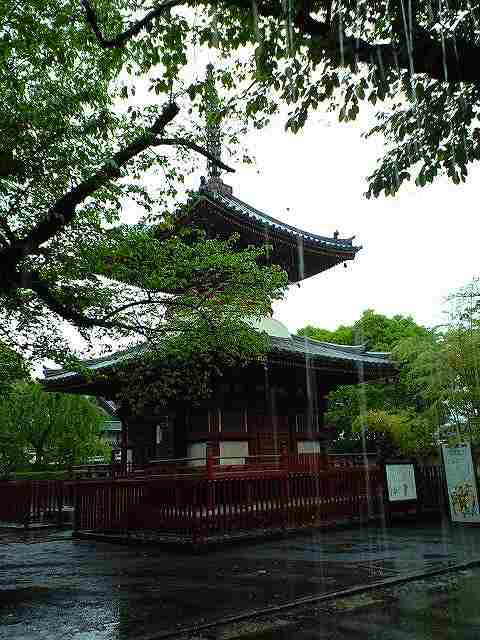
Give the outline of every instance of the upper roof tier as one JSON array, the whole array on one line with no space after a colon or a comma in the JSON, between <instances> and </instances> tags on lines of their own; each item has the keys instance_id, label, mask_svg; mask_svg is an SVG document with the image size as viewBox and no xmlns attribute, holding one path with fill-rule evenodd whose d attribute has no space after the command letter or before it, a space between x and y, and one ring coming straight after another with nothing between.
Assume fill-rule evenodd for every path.
<instances>
[{"instance_id":1,"label":"upper roof tier","mask_svg":"<svg viewBox=\"0 0 480 640\"><path fill-rule=\"evenodd\" d=\"M244 246L269 244L272 248L264 260L279 265L287 271L291 283L298 282L328 269L340 263L353 259L361 247L353 245L353 238L343 239L337 236L331 237L322 236L299 229L258 210L239 199L233 196L231 187L227 186L218 178L211 178L207 183L204 179L197 198L186 214L180 219L183 224L199 224L211 235L225 238L236 232L240 234L239 245Z\"/></svg>"}]
</instances>

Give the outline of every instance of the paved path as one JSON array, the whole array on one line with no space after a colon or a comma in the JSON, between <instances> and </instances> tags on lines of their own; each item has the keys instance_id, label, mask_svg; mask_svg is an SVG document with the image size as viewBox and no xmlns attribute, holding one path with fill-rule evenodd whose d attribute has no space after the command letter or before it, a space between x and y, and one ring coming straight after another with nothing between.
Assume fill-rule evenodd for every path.
<instances>
[{"instance_id":1,"label":"paved path","mask_svg":"<svg viewBox=\"0 0 480 640\"><path fill-rule=\"evenodd\" d=\"M374 527L320 533L232 548L197 556L177 554L153 548L136 548L84 540L71 540L69 532L34 532L27 534L9 531L0 533L0 640L31 640L131 640L162 631L218 618L248 609L259 608L309 595L324 593L384 578L480 557L480 530L471 528L453 527L437 521L429 526L397 526L387 531Z\"/></svg>"},{"instance_id":2,"label":"paved path","mask_svg":"<svg viewBox=\"0 0 480 640\"><path fill-rule=\"evenodd\" d=\"M217 640L246 637L250 640L352 640L450 640L477 640L480 636L480 568L442 576L432 580L416 582L386 590L380 590L337 600L318 606L305 608L271 618L221 628Z\"/></svg>"}]
</instances>

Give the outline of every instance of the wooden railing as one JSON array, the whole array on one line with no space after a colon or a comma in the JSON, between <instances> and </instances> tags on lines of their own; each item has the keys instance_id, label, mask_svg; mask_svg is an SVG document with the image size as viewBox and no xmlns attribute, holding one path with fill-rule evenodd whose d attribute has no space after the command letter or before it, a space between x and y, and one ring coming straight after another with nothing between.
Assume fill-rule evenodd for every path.
<instances>
[{"instance_id":1,"label":"wooden railing","mask_svg":"<svg viewBox=\"0 0 480 640\"><path fill-rule=\"evenodd\" d=\"M65 501L66 493L65 483L61 480L47 480L33 481L24 480L20 481L8 481L0 482L0 521L21 524L27 527L34 522L43 521L48 521L60 522Z\"/></svg>"},{"instance_id":2,"label":"wooden railing","mask_svg":"<svg viewBox=\"0 0 480 640\"><path fill-rule=\"evenodd\" d=\"M168 474L68 481L20 481L0 482L0 521L20 523L26 526L36 521L47 520L61 522L63 509L66 504L75 506L74 529L81 530L112 531L147 530L184 535L199 539L206 535L227 533L236 529L264 529L298 527L344 520L365 519L379 514L385 494L382 469L372 465L322 468L319 459L317 468L312 468L312 460L307 458L310 468L292 469L293 463L283 460L272 460L262 466L215 466L212 460L210 469L193 470L188 474ZM418 509L439 509L446 504L443 492L442 468L438 467L417 467Z\"/></svg>"},{"instance_id":3,"label":"wooden railing","mask_svg":"<svg viewBox=\"0 0 480 640\"><path fill-rule=\"evenodd\" d=\"M224 477L228 474L241 475L250 474L254 472L269 472L280 469L286 471L315 471L345 467L349 467L375 463L373 453L366 456L343 454L323 454L315 453L289 454L284 452L276 455L265 455L241 457L237 458L238 464L234 457L222 458L218 456L207 456L207 458L190 458L153 460L143 465L136 465L129 463L127 467L119 463L110 464L80 465L72 468L72 479L84 479L132 477L171 476L179 477L186 476L207 478ZM232 461L225 465L225 460Z\"/></svg>"},{"instance_id":4,"label":"wooden railing","mask_svg":"<svg viewBox=\"0 0 480 640\"><path fill-rule=\"evenodd\" d=\"M383 485L380 469L349 468L314 472L286 472L280 469L267 472L211 479L201 478L188 478L120 479L112 482L88 481L77 484L75 529L115 531L150 530L190 536L196 540L210 534L220 534L239 529L247 530L298 527L338 520L367 518L378 513Z\"/></svg>"}]
</instances>

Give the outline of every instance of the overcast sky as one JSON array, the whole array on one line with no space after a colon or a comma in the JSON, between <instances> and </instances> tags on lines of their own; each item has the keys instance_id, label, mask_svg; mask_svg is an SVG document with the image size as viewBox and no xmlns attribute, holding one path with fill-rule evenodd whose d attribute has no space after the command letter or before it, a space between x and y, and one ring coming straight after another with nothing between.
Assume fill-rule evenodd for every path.
<instances>
[{"instance_id":1,"label":"overcast sky","mask_svg":"<svg viewBox=\"0 0 480 640\"><path fill-rule=\"evenodd\" d=\"M314 115L302 133L295 135L284 132L281 120L246 140L256 159L256 167L237 168L237 173L223 177L234 189L234 195L280 220L321 235L332 235L337 228L342 238L356 234L355 243L364 247L346 269L341 265L290 288L287 298L275 306L275 316L293 330L309 324L333 329L340 324L349 324L356 320L364 309L371 308L388 315L409 313L420 323L431 326L442 322L442 301L449 292L466 283L479 273L479 251L480 222L476 210L479 170L473 170L466 185L456 186L443 179L433 185L419 189L412 185L402 189L397 197L368 200L362 195L366 189L366 177L373 169L381 148L381 141L361 138L361 125L337 123L335 115Z\"/></svg>"}]
</instances>

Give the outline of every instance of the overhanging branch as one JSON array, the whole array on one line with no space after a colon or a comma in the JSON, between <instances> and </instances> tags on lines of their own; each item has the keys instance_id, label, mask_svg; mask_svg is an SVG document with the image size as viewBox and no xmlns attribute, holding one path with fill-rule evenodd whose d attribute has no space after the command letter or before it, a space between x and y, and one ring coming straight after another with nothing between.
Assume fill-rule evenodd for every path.
<instances>
[{"instance_id":1,"label":"overhanging branch","mask_svg":"<svg viewBox=\"0 0 480 640\"><path fill-rule=\"evenodd\" d=\"M13 275L16 267L24 257L37 252L38 248L52 238L73 220L77 206L91 196L99 189L111 181L118 179L121 175L120 169L132 159L151 146L155 139L176 116L179 112L179 107L174 103L169 103L146 133L113 155L111 159L89 178L83 181L56 201L48 211L45 217L38 222L24 238L15 240L10 247L0 250L0 260L6 267L5 272L0 279L0 290L5 290L15 284Z\"/></svg>"},{"instance_id":2,"label":"overhanging branch","mask_svg":"<svg viewBox=\"0 0 480 640\"><path fill-rule=\"evenodd\" d=\"M101 46L108 49L123 47L128 41L150 25L153 21L171 8L176 6L185 4L185 0L165 0L146 14L143 18L135 22L128 28L118 35L111 39L105 38L99 27L96 14L89 0L80 0L85 12L87 21Z\"/></svg>"},{"instance_id":3,"label":"overhanging branch","mask_svg":"<svg viewBox=\"0 0 480 640\"><path fill-rule=\"evenodd\" d=\"M317 52L326 53L334 67L353 60L369 64L377 64L380 56L384 68L400 68L410 72L411 68L407 38L396 6L392 6L392 27L399 44L389 43L374 43L355 37L350 37L338 31L338 25L331 20L331 1L324 3L327 9L325 22L312 17L312 0L305 0L297 4L297 12L294 19L296 29L303 35L310 38L310 51L313 56ZM433 79L452 83L463 82L475 82L480 80L480 47L462 38L446 39L444 43L434 38L430 32L419 27L414 14L413 19L413 61L414 73L424 74ZM194 4L194 0L167 0L157 6L123 32L111 39L106 39L99 29L96 14L88 0L80 0L86 12L87 19L101 46L108 48L121 47L164 12L174 6ZM257 3L257 11L259 15L268 18L285 18L280 0L264 0ZM238 8L247 13L252 13L252 0L220 0L219 4ZM213 0L205 0L204 5L212 4ZM341 49L345 60L341 60ZM413 3L414 13L417 3Z\"/></svg>"},{"instance_id":4,"label":"overhanging branch","mask_svg":"<svg viewBox=\"0 0 480 640\"><path fill-rule=\"evenodd\" d=\"M191 149L204 156L214 164L225 171L233 173L235 170L224 163L206 149L185 138L156 138L152 144L152 146L160 146L164 145L169 146L182 146Z\"/></svg>"}]
</instances>

